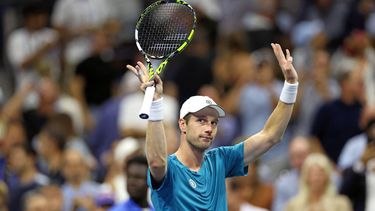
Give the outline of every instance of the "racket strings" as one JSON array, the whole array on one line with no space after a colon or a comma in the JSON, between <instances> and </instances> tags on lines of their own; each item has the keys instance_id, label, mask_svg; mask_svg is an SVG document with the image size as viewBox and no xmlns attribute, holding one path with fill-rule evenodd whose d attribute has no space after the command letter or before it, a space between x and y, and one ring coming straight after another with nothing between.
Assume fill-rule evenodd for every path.
<instances>
[{"instance_id":1,"label":"racket strings","mask_svg":"<svg viewBox=\"0 0 375 211\"><path fill-rule=\"evenodd\" d=\"M194 15L190 8L180 4L174 3L167 4L162 4L158 5L152 10L145 14L138 28L139 42L145 52L150 55L157 57L162 57L174 52L187 40L194 24Z\"/></svg>"}]
</instances>

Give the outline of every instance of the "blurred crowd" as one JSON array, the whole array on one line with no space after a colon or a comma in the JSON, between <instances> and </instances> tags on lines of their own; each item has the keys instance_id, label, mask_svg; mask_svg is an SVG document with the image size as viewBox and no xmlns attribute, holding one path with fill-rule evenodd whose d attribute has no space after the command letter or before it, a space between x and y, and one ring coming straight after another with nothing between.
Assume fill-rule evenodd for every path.
<instances>
[{"instance_id":1,"label":"blurred crowd","mask_svg":"<svg viewBox=\"0 0 375 211\"><path fill-rule=\"evenodd\" d=\"M198 24L194 39L183 53L171 60L162 76L164 81L164 119L168 142L168 152L173 154L179 145L178 113L180 105L189 97L197 94L210 96L227 111L227 116L220 120L218 134L212 147L233 145L261 129L277 102L283 85L282 76L270 47L270 42L277 42L291 51L300 80L299 92L291 122L280 143L250 165L248 176L232 178L227 181L228 207L230 211L264 210L283 211L375 210L375 0L187 0L196 9ZM143 99L138 79L126 70L125 65L144 60L135 46L134 31L137 18L144 8L154 1L148 0L19 0L0 2L0 153L0 211L115 210L152 210L146 183L147 162L144 156L144 141L147 122L139 119L137 113Z\"/></svg>"}]
</instances>

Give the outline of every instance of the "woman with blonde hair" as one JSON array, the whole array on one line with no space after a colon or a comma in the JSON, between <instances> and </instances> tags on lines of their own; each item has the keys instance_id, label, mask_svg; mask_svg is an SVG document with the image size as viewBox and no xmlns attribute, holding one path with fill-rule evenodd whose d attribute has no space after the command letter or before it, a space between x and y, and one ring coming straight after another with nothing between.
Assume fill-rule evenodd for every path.
<instances>
[{"instance_id":1,"label":"woman with blonde hair","mask_svg":"<svg viewBox=\"0 0 375 211\"><path fill-rule=\"evenodd\" d=\"M331 180L333 171L332 166L328 158L324 154L313 153L307 157L303 165L300 180L300 186L298 194L287 203L286 211L350 211L352 210L350 202L348 198L344 196L337 193L335 183Z\"/></svg>"}]
</instances>

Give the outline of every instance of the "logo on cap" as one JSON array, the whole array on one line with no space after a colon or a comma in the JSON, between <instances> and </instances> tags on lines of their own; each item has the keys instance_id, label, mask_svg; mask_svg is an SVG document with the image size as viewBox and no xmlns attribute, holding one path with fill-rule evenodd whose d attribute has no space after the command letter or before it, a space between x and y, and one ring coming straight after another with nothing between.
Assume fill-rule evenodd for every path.
<instances>
[{"instance_id":1,"label":"logo on cap","mask_svg":"<svg viewBox=\"0 0 375 211\"><path fill-rule=\"evenodd\" d=\"M209 100L206 100L206 103L210 105L213 103Z\"/></svg>"}]
</instances>

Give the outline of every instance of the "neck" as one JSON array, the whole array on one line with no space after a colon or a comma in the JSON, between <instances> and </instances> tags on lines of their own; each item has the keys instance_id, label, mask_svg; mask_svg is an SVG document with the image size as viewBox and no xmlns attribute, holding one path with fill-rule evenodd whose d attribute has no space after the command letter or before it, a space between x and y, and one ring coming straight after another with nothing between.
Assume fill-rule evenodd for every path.
<instances>
[{"instance_id":1,"label":"neck","mask_svg":"<svg viewBox=\"0 0 375 211\"><path fill-rule=\"evenodd\" d=\"M323 194L321 191L313 191L315 192L310 192L309 200L310 202L315 203L319 202Z\"/></svg>"},{"instance_id":2,"label":"neck","mask_svg":"<svg viewBox=\"0 0 375 211\"><path fill-rule=\"evenodd\" d=\"M347 105L350 105L354 103L355 101L355 97L351 95L347 94L345 94L343 93L341 98L342 102L343 102Z\"/></svg>"},{"instance_id":3,"label":"neck","mask_svg":"<svg viewBox=\"0 0 375 211\"><path fill-rule=\"evenodd\" d=\"M197 149L190 145L186 140L181 140L181 144L176 153L175 153L180 162L182 163L190 169L195 171L199 170L203 161L204 155L204 151Z\"/></svg>"}]
</instances>

